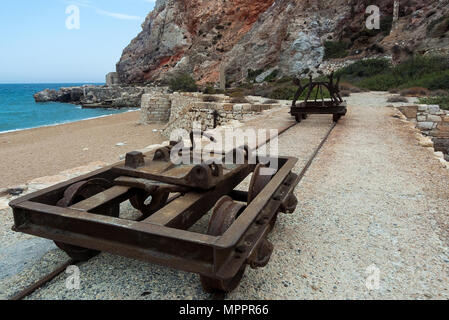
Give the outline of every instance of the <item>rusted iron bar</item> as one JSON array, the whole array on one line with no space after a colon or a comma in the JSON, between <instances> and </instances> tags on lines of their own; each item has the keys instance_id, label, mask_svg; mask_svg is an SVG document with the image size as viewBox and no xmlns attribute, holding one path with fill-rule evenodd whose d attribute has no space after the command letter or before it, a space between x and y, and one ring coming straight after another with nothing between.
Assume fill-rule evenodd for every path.
<instances>
[{"instance_id":1,"label":"rusted iron bar","mask_svg":"<svg viewBox=\"0 0 449 320\"><path fill-rule=\"evenodd\" d=\"M37 282L26 288L14 296L8 299L13 301L22 300L30 295L47 283L51 281L66 270L69 266L73 265L77 262L73 260L69 260L56 269L55 270L39 280Z\"/></svg>"}]
</instances>

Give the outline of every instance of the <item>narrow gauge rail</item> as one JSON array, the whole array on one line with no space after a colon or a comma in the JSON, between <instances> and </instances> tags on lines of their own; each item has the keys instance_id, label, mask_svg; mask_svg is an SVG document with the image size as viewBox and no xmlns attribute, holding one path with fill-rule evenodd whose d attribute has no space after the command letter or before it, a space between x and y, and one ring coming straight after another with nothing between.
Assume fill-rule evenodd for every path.
<instances>
[{"instance_id":1,"label":"narrow gauge rail","mask_svg":"<svg viewBox=\"0 0 449 320\"><path fill-rule=\"evenodd\" d=\"M183 270L199 273L203 289L212 294L212 299L225 299L225 294L235 289L240 282L248 265L254 268L265 267L268 263L274 246L266 239L275 224L279 212L293 212L297 203L293 193L295 187L302 180L336 125L335 121L298 175L290 172L297 160L290 158L280 158L281 167L277 173L268 178L259 174L263 164L259 164L253 168L246 166L240 170L244 172L226 191L227 195L220 197L224 191L196 190L187 210L183 207L182 213L189 212L195 222L213 206L213 212L207 235L195 234L193 242L190 234L178 228L187 227L180 221L186 221L186 216L181 220L172 219L179 216L179 200L190 194L185 189L189 183L187 179L184 186L170 185L167 190L178 192L175 196L169 197L157 195L153 184L145 185L148 181L141 178L134 178L130 175L123 177L123 170L144 165L140 153L131 153L126 162L118 165L122 170L115 173L115 180L121 184L114 186L90 183L92 177L111 177L106 174L116 165L27 196L10 203L14 210L15 223L14 230L45 237L55 240L56 244L69 255L71 259L43 278L15 295L11 300L22 300L64 272L69 265L88 260L103 250L165 265ZM140 248L124 246L124 250L132 249L132 254L126 254L121 250L116 250L106 240L82 239L71 235L67 236L59 230L55 233L49 232L49 223L39 223L40 219L35 219L32 215L47 212L53 213L52 219L73 218L63 223L78 223L74 217L79 218L79 212L70 212L78 209L85 215L91 215L90 220L98 223L97 217L110 219L117 224L118 208L117 198L119 202L129 199L132 205L143 213L143 222L150 225L152 221L164 220L165 225L153 224L159 227L154 233L158 235L164 235L162 227L170 226L170 232L175 232L175 247L182 244L189 252L189 261L181 257L180 261L165 258L150 256ZM187 240L200 246L211 245L212 251L210 256L201 257L179 240ZM248 192L236 191L232 189L250 173L254 173ZM167 206L177 213L167 218L167 210L163 216L153 216ZM164 158L167 150L158 150L152 159ZM203 202L200 215L196 214L198 200ZM205 194L214 200L204 207ZM112 233L114 241L121 240L120 234ZM150 193L153 198L150 204L144 203ZM71 208L68 212L55 210L55 208ZM178 264L186 261L191 264L183 267ZM179 248L172 250L167 254L179 252ZM129 226L130 220L120 227ZM193 221L191 219L186 225L191 226ZM90 246L90 241L99 243ZM95 214L88 213L95 208ZM223 169L217 169L221 174ZM165 242L165 247L170 245Z\"/></svg>"}]
</instances>

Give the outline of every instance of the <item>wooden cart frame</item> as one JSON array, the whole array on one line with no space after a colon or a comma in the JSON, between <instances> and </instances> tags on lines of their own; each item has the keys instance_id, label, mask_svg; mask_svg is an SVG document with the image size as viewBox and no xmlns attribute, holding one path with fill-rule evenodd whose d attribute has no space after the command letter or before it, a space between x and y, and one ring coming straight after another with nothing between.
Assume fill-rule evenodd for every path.
<instances>
[{"instance_id":1,"label":"wooden cart frame","mask_svg":"<svg viewBox=\"0 0 449 320\"><path fill-rule=\"evenodd\" d=\"M241 280L240 273L248 264L255 268L265 266L271 255L272 248L267 241L267 235L271 230L280 211L293 211L297 203L292 193L299 181L298 176L291 172L298 159L287 157L278 159L279 169L247 204L249 193L234 190L247 176L257 170L257 165L244 164L236 167L213 186L205 191L194 187L172 195L157 211L140 221L127 220L117 217L105 215L112 208L118 208L120 203L133 198L143 190L133 186L112 184L100 192L66 207L61 207L61 200L72 186L81 185L87 181L115 181L124 176L125 161L37 192L25 196L10 203L14 216L14 225L13 230L53 240L69 253L76 253L76 248L87 249L89 253L103 251L185 271L199 274L208 281L202 281L205 291L232 291ZM223 196L229 197L228 204L242 203L243 210L221 235L202 234L189 231L192 226L215 206ZM157 156L157 152L144 155L148 158ZM140 153L134 153L131 158L135 159Z\"/></svg>"}]
</instances>

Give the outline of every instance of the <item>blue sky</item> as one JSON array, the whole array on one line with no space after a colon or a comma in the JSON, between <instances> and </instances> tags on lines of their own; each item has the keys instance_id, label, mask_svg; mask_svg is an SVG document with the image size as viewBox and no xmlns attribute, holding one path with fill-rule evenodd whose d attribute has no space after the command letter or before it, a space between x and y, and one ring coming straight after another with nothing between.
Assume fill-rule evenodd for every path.
<instances>
[{"instance_id":1,"label":"blue sky","mask_svg":"<svg viewBox=\"0 0 449 320\"><path fill-rule=\"evenodd\" d=\"M1 0L0 8L0 83L35 83L104 82L104 75L111 71L115 71L115 65L121 55L122 51L141 30L141 25L148 13L153 9L155 1L147 0L79 0L75 1L63 0ZM71 5L76 5L79 9L79 29L69 30L66 26L66 21L71 15L66 13L66 8Z\"/></svg>"}]
</instances>

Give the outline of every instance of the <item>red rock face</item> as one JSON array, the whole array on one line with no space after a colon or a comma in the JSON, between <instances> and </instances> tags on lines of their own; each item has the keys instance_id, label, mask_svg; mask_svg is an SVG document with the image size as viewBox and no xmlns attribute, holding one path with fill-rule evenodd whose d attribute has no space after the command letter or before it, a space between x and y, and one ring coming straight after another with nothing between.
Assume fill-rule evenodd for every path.
<instances>
[{"instance_id":1,"label":"red rock face","mask_svg":"<svg viewBox=\"0 0 449 320\"><path fill-rule=\"evenodd\" d=\"M351 41L352 50L361 50L364 55L371 53L365 49L374 43L381 44L388 51L399 43L413 42L412 50L419 48L426 39L426 27L431 20L445 14L448 5L439 5L437 1L429 0L400 0L400 21L398 29L389 35L380 35L367 39L353 39L363 28L366 17L365 10L368 5L375 4L380 7L382 15L391 15L393 11L393 0L247 0L159 0L155 10L149 14L142 26L143 30L130 44L125 50L117 66L117 71L122 82L127 83L154 82L169 78L176 72L186 72L191 73L200 84L215 83L219 80L219 71L222 65L226 67L229 79L238 80L244 78L248 69L262 69L279 68L283 75L292 75L304 68L305 65L319 65L323 57L323 45L325 41ZM431 10L436 10L437 14L429 20L426 17Z\"/></svg>"},{"instance_id":2,"label":"red rock face","mask_svg":"<svg viewBox=\"0 0 449 320\"><path fill-rule=\"evenodd\" d=\"M221 57L235 45L251 28L258 19L261 13L265 12L273 4L274 0L254 1L250 0L182 0L168 2L161 10L156 10L149 15L143 25L143 30L124 51L121 59L117 66L117 70L122 81L126 83L145 82L163 79L167 73L185 69L194 73L195 77L202 82L214 82L218 80ZM187 58L190 66L178 65L183 58ZM198 67L198 62L206 63L206 66Z\"/></svg>"}]
</instances>

